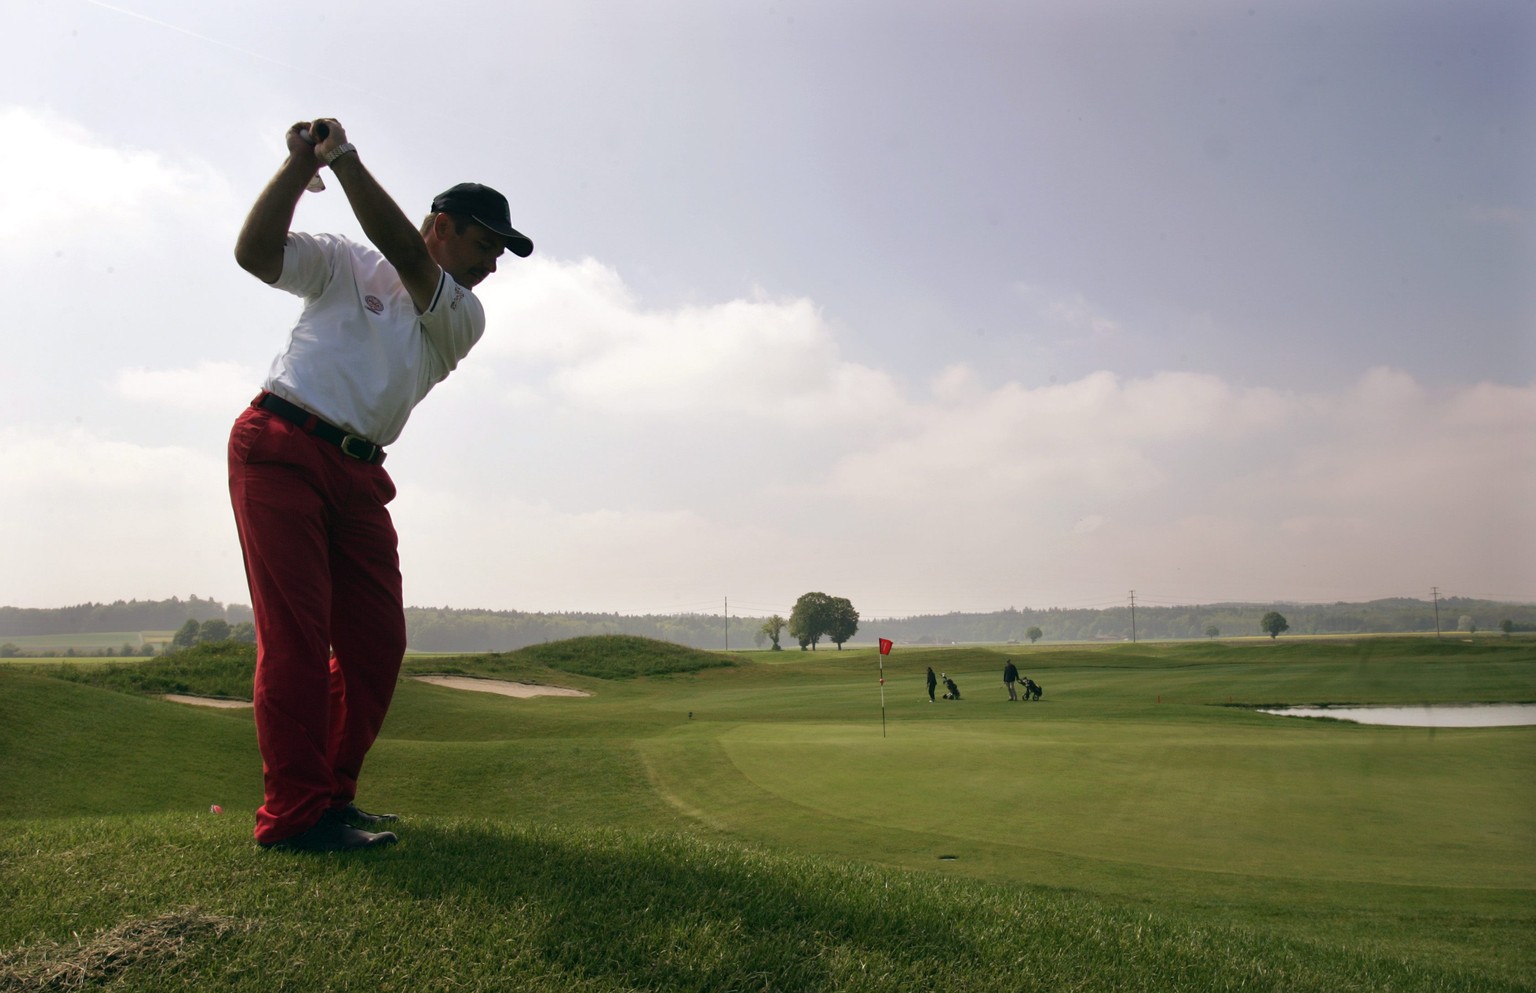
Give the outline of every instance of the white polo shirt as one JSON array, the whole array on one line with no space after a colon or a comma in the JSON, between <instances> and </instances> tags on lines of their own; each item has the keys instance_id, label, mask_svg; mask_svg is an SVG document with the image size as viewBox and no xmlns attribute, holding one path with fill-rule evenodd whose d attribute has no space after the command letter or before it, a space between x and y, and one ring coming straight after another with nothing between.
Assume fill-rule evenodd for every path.
<instances>
[{"instance_id":1,"label":"white polo shirt","mask_svg":"<svg viewBox=\"0 0 1536 993\"><path fill-rule=\"evenodd\" d=\"M273 361L264 388L351 432L386 447L400 436L413 408L452 371L484 333L484 310L474 294L443 273L430 306L420 315L394 268L377 250L337 235L288 233L281 273L274 286L304 298L304 309L283 350Z\"/></svg>"}]
</instances>

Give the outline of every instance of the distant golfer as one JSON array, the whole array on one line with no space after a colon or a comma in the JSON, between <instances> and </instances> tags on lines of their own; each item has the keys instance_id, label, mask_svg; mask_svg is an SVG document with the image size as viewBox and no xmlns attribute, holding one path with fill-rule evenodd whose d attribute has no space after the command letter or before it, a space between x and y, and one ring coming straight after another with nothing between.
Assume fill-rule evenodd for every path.
<instances>
[{"instance_id":1,"label":"distant golfer","mask_svg":"<svg viewBox=\"0 0 1536 993\"><path fill-rule=\"evenodd\" d=\"M471 290L494 271L504 250L528 257L533 243L511 226L506 198L488 187L466 182L438 196L419 231L367 170L338 120L297 122L286 134L287 158L250 210L234 249L238 265L267 283L303 299L303 309L255 400L235 421L228 448L230 493L254 609L258 648L253 702L266 791L253 834L262 846L324 851L361 849L396 842L393 832L369 830L398 817L366 813L354 804L360 770L388 711L407 641L396 534L387 506L397 491L381 463L415 407L467 354L484 332L484 312ZM298 200L323 165L330 167L371 246L334 234L303 234L289 231Z\"/></svg>"},{"instance_id":2,"label":"distant golfer","mask_svg":"<svg viewBox=\"0 0 1536 993\"><path fill-rule=\"evenodd\" d=\"M926 677L926 687L930 702L931 703L935 702L935 695L938 679L931 666L927 668Z\"/></svg>"},{"instance_id":3,"label":"distant golfer","mask_svg":"<svg viewBox=\"0 0 1536 993\"><path fill-rule=\"evenodd\" d=\"M1014 663L1009 658L1005 664L1003 671L1003 678L1010 702L1017 702L1017 691L1015 685L1019 678L1019 673Z\"/></svg>"}]
</instances>

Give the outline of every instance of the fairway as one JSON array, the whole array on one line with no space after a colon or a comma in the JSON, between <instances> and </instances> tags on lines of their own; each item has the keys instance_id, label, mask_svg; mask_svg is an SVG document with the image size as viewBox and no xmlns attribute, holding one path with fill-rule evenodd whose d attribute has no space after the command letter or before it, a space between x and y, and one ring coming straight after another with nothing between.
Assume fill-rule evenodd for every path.
<instances>
[{"instance_id":1,"label":"fairway","mask_svg":"<svg viewBox=\"0 0 1536 993\"><path fill-rule=\"evenodd\" d=\"M365 776L365 802L403 814L399 858L410 859L414 832L456 819L534 830L656 832L760 850L1013 888L1021 894L1071 893L1117 908L1203 927L1233 927L1334 954L1373 954L1474 977L1536 981L1536 790L1536 728L1415 729L1275 717L1252 708L1272 704L1536 701L1536 647L1528 642L1466 644L1378 639L1319 643L907 650L887 658L884 720L874 651L732 655L724 667L668 671L664 661L633 662L607 648L471 658L411 660L410 673L447 672L567 687L590 696L514 698L404 680ZM0 813L37 824L144 813L195 819L216 802L228 812L218 829L243 851L261 787L249 712L208 711L48 677L41 667L3 666L0 701ZM1008 702L999 675L1008 656L1046 689L1041 702ZM928 664L953 675L965 698L929 704L921 675ZM208 656L209 680L231 680L231 658ZM26 896L13 874L25 860L12 851L7 888ZM196 664L174 670L198 693ZM94 678L95 666L69 670L74 679ZM642 675L604 678L603 667Z\"/></svg>"}]
</instances>

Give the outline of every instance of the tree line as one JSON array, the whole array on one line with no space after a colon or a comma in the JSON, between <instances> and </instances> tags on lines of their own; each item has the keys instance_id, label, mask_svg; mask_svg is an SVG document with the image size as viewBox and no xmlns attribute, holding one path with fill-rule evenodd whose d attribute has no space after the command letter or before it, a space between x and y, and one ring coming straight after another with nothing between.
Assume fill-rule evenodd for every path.
<instances>
[{"instance_id":1,"label":"tree line","mask_svg":"<svg viewBox=\"0 0 1536 993\"><path fill-rule=\"evenodd\" d=\"M1141 605L1104 608L1011 609L987 613L956 613L881 620L871 632L906 644L1011 643L1044 639L1048 641L1192 640L1204 638L1270 635L1265 615L1277 612L1286 623L1285 632L1292 635L1407 633L1434 633L1437 629L1436 603L1428 600L1394 598L1363 602L1320 604L1280 603L1221 603L1192 606L1152 607ZM1500 630L1506 633L1536 631L1536 605L1453 597L1438 601L1438 629L1446 634Z\"/></svg>"},{"instance_id":2,"label":"tree line","mask_svg":"<svg viewBox=\"0 0 1536 993\"><path fill-rule=\"evenodd\" d=\"M708 650L762 648L785 632L810 650L823 638L841 646L862 629L865 643L884 636L901 644L1008 643L1130 640L1133 634L1130 606L1093 609L1012 609L982 613L951 613L862 621L846 598L807 593L821 608L836 600L832 613L804 611L805 624L774 617L709 614L639 615L593 612L533 612L410 606L406 611L408 642L413 651L436 652L508 651L534 644L593 634L634 635ZM1226 603L1171 607L1136 606L1133 636L1138 640L1191 639L1265 635L1262 619L1270 610L1284 615L1289 635L1434 632L1436 624L1435 603L1406 598L1355 603L1309 604ZM130 601L59 608L0 607L0 636L83 634L124 631L174 631L197 644L219 632L217 623L205 630L205 621L223 621L233 637L250 638L251 608L194 597L184 600ZM1451 597L1438 601L1440 629L1447 633L1536 631L1536 605ZM195 621L195 636L186 626Z\"/></svg>"},{"instance_id":3,"label":"tree line","mask_svg":"<svg viewBox=\"0 0 1536 993\"><path fill-rule=\"evenodd\" d=\"M188 619L205 620L218 618L232 625L254 619L251 607L243 605L229 605L194 595L184 600L174 597L159 601L119 600L109 604L90 603L54 608L25 608L0 606L0 637L98 633L124 631L170 631L178 629Z\"/></svg>"}]
</instances>

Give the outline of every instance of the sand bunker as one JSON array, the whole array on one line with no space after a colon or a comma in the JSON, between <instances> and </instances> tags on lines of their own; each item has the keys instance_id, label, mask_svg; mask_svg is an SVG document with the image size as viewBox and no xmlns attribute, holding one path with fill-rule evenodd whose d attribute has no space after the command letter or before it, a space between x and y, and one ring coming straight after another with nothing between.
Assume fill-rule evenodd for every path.
<instances>
[{"instance_id":1,"label":"sand bunker","mask_svg":"<svg viewBox=\"0 0 1536 993\"><path fill-rule=\"evenodd\" d=\"M586 697L591 694L579 690L548 685L459 676L418 676L413 678L419 681L456 689L491 693L522 698L529 698L541 696ZM171 702L200 706L231 709L250 708L252 702L231 699L177 694L166 694L162 698Z\"/></svg>"},{"instance_id":2,"label":"sand bunker","mask_svg":"<svg viewBox=\"0 0 1536 993\"><path fill-rule=\"evenodd\" d=\"M168 701L199 706L231 709L252 708L252 702L231 699L175 694L167 694L162 697Z\"/></svg>"},{"instance_id":3,"label":"sand bunker","mask_svg":"<svg viewBox=\"0 0 1536 993\"><path fill-rule=\"evenodd\" d=\"M461 676L419 676L411 678L424 682L456 689L490 693L523 698L542 696L585 697L591 695L583 691L567 688L546 685Z\"/></svg>"}]
</instances>

